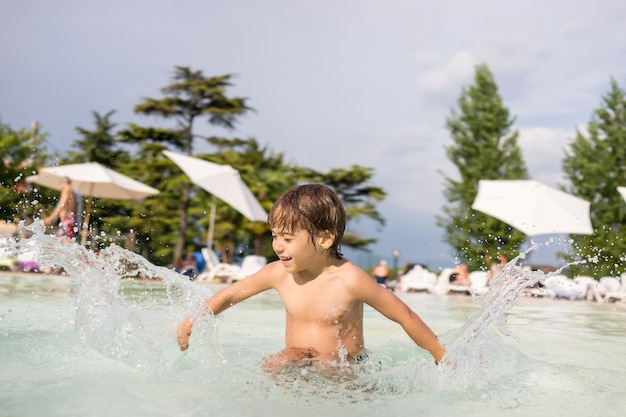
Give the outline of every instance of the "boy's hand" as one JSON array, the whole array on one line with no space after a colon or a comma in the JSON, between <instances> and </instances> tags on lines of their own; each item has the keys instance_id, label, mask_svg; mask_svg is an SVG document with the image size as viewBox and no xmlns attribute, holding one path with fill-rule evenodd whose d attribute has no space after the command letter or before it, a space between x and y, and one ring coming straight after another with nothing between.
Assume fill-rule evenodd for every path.
<instances>
[{"instance_id":1,"label":"boy's hand","mask_svg":"<svg viewBox=\"0 0 626 417\"><path fill-rule=\"evenodd\" d=\"M177 338L179 346L181 351L186 351L189 346L189 340L191 333L193 323L190 318L187 318L181 322L178 326L177 331Z\"/></svg>"},{"instance_id":2,"label":"boy's hand","mask_svg":"<svg viewBox=\"0 0 626 417\"><path fill-rule=\"evenodd\" d=\"M436 354L432 354L435 359L435 364L438 365L445 359L446 352L444 348L440 346L439 350Z\"/></svg>"}]
</instances>

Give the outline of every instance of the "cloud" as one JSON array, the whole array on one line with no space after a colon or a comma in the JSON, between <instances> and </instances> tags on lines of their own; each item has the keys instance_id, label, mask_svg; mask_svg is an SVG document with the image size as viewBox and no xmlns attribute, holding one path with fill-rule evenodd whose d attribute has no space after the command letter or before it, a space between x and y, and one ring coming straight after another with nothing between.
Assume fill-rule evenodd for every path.
<instances>
[{"instance_id":1,"label":"cloud","mask_svg":"<svg viewBox=\"0 0 626 417\"><path fill-rule=\"evenodd\" d=\"M565 156L564 151L565 147L574 136L575 132L573 130L559 129L553 129L541 127L534 127L532 128L520 128L519 133L518 144L523 151L523 156L530 174L531 178L541 181L551 186L557 186L565 181L561 168L562 159Z\"/></svg>"},{"instance_id":2,"label":"cloud","mask_svg":"<svg viewBox=\"0 0 626 417\"><path fill-rule=\"evenodd\" d=\"M441 189L442 177L439 171L449 172L451 165L446 159L444 145L448 136L445 130L427 125L421 125L411 128L380 133L377 140L366 142L361 146L352 150L352 158L361 161L363 165L375 167L375 183L383 185L388 194L389 202L400 209L409 210L418 215L430 214L438 210L441 205Z\"/></svg>"},{"instance_id":3,"label":"cloud","mask_svg":"<svg viewBox=\"0 0 626 417\"><path fill-rule=\"evenodd\" d=\"M454 54L446 63L429 54L423 63L425 68L418 73L416 84L419 93L424 93L433 96L438 96L447 101L452 97L459 94L459 86L470 82L474 73L474 68L478 61L476 57L469 51L461 51Z\"/></svg>"},{"instance_id":4,"label":"cloud","mask_svg":"<svg viewBox=\"0 0 626 417\"><path fill-rule=\"evenodd\" d=\"M210 75L237 73L231 94L250 98L248 103L258 111L244 116L233 133L199 123L197 133L254 138L291 162L321 170L358 164L375 168L374 183L389 192L380 209L389 224L383 231L371 226L371 233L382 241L372 250L387 253L393 248L430 259L439 258L450 250L440 242L441 232L433 222L443 202L443 175L456 176L456 168L446 159L445 146L451 142L444 124L463 88L472 84L475 64L487 63L520 133L520 144L532 177L553 185L560 183L563 148L578 125L584 125L608 88L611 75L622 85L626 80L626 31L622 22L626 9L626 2L615 0L587 2L539 2L506 3L490 0L423 2L392 0L388 2L328 2L245 1L212 3L195 0L168 2L111 0L105 4L67 0L62 8L49 2L9 2L1 6L0 44L5 65L0 67L0 117L16 129L40 120L56 150L65 152L76 137L75 126L93 128L92 109L102 114L117 109L113 122L157 123L154 119L136 115L131 110L142 98L159 96L159 89L168 84L175 65L189 66ZM196 147L197 152L211 152L211 148Z\"/></svg>"}]
</instances>

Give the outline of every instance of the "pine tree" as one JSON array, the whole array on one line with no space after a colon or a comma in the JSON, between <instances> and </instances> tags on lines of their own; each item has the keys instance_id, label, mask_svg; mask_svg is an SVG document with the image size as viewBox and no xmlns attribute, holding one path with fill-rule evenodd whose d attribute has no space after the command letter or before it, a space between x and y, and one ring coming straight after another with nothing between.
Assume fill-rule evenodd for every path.
<instances>
[{"instance_id":1,"label":"pine tree","mask_svg":"<svg viewBox=\"0 0 626 417\"><path fill-rule=\"evenodd\" d=\"M166 140L183 150L185 154L192 156L194 140L197 136L194 132L194 124L197 118L204 119L213 125L232 129L238 117L251 109L247 107L245 98L231 98L226 95L226 88L230 86L231 74L211 77L206 77L201 70L194 71L187 67L177 66L173 78L173 83L161 89L164 97L160 99L148 98L135 107L135 112L147 115L151 115L173 120L177 123L177 128L169 132L160 129L166 135ZM174 263L182 259L188 225L188 213L191 197L189 183L183 183L179 227L179 232L174 251Z\"/></svg>"},{"instance_id":2,"label":"pine tree","mask_svg":"<svg viewBox=\"0 0 626 417\"><path fill-rule=\"evenodd\" d=\"M572 266L573 273L599 277L607 275L619 275L626 271L626 203L617 190L617 186L626 186L626 98L624 90L620 88L615 80L611 79L610 90L602 98L601 106L594 111L587 127L588 132L586 135L579 129L574 140L567 146L563 163L563 171L571 183L568 192L591 202L590 214L594 231L593 235L571 235L573 246L577 252L575 256L564 257L568 260L582 260L588 263Z\"/></svg>"},{"instance_id":3,"label":"pine tree","mask_svg":"<svg viewBox=\"0 0 626 417\"><path fill-rule=\"evenodd\" d=\"M447 120L447 127L455 144L446 148L447 156L459 170L459 180L445 176L445 196L449 204L443 207L444 216L438 216L437 223L445 229L444 240L454 248L456 256L471 269L485 269L485 256L495 259L498 254L503 253L507 256L517 253L521 244L525 239L525 235L500 221L470 208L476 196L479 179L526 179L528 175L521 151L517 143L518 131L511 129L514 123L498 92L498 88L488 67L483 64L476 66L473 86L463 89L457 103L458 107Z\"/></svg>"},{"instance_id":4,"label":"pine tree","mask_svg":"<svg viewBox=\"0 0 626 417\"><path fill-rule=\"evenodd\" d=\"M114 109L102 115L97 112L91 111L94 118L94 130L89 130L80 126L75 128L81 137L73 141L72 147L78 151L70 150L68 153L68 157L63 159L63 163L73 163L96 162L109 168L112 169L124 159L128 158L127 153L120 149L115 137L114 129L117 125L110 120L115 111Z\"/></svg>"}]
</instances>

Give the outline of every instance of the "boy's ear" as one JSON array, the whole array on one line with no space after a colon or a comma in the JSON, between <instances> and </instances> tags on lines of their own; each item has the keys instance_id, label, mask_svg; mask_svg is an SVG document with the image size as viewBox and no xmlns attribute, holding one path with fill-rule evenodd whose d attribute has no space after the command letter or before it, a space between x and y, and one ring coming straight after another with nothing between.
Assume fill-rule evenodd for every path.
<instances>
[{"instance_id":1,"label":"boy's ear","mask_svg":"<svg viewBox=\"0 0 626 417\"><path fill-rule=\"evenodd\" d=\"M318 244L325 250L329 249L332 245L333 245L335 236L334 235L331 231L327 230L325 230L318 235Z\"/></svg>"}]
</instances>

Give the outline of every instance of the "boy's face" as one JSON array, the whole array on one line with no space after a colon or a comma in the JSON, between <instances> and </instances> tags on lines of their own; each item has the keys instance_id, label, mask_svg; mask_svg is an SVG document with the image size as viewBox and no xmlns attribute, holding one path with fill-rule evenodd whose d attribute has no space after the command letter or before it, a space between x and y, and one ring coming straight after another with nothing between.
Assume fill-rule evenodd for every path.
<instances>
[{"instance_id":1,"label":"boy's face","mask_svg":"<svg viewBox=\"0 0 626 417\"><path fill-rule=\"evenodd\" d=\"M300 229L292 233L288 233L272 229L272 248L279 258L284 267L291 273L297 272L306 269L318 261L320 255L324 256L324 243L320 241L320 237L316 239L314 244L309 233L305 230Z\"/></svg>"}]
</instances>

